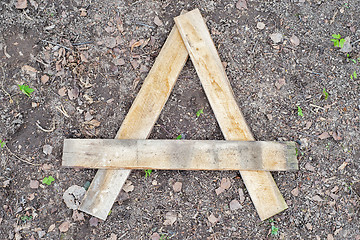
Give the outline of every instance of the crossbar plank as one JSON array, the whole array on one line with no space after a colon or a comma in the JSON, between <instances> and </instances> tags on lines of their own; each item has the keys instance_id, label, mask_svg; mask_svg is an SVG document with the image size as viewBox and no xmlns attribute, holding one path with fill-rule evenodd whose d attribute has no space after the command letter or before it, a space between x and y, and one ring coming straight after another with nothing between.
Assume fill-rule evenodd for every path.
<instances>
[{"instance_id":1,"label":"crossbar plank","mask_svg":"<svg viewBox=\"0 0 360 240\"><path fill-rule=\"evenodd\" d=\"M188 57L188 54L176 26L174 26L148 75L144 81L143 85L122 124L116 136L117 139L143 139L147 138L160 114L162 109L165 104L184 65ZM131 170L99 170L95 176L80 206L80 210L101 219L105 220L110 212L112 206L122 187L129 175Z\"/></svg>"},{"instance_id":2,"label":"crossbar plank","mask_svg":"<svg viewBox=\"0 0 360 240\"><path fill-rule=\"evenodd\" d=\"M201 140L126 140L104 139L66 139L64 142L62 166L67 167L76 167L106 169L150 169L173 170L255 170L278 171L289 171L298 170L297 160L294 142L239 141Z\"/></svg>"},{"instance_id":3,"label":"crossbar plank","mask_svg":"<svg viewBox=\"0 0 360 240\"><path fill-rule=\"evenodd\" d=\"M224 135L227 140L255 140L236 102L232 89L217 51L206 25L199 10L196 9L183 15L176 17L175 21L196 70L217 120ZM272 177L271 173L262 171L240 171L243 180L258 213L261 219L264 220L284 210L288 207L277 186Z\"/></svg>"}]
</instances>

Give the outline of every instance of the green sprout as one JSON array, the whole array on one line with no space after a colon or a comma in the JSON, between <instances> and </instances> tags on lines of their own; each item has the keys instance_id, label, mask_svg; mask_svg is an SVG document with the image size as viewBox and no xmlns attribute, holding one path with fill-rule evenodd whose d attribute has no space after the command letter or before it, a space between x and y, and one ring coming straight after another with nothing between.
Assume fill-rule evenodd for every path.
<instances>
[{"instance_id":1,"label":"green sprout","mask_svg":"<svg viewBox=\"0 0 360 240\"><path fill-rule=\"evenodd\" d=\"M27 85L18 85L20 89L20 91L29 97L31 97L30 94L35 90L31 88Z\"/></svg>"},{"instance_id":2,"label":"green sprout","mask_svg":"<svg viewBox=\"0 0 360 240\"><path fill-rule=\"evenodd\" d=\"M269 223L271 223L275 222L275 220L271 218L270 220L269 218ZM297 148L296 149L297 151Z\"/></svg>"},{"instance_id":3,"label":"green sprout","mask_svg":"<svg viewBox=\"0 0 360 240\"><path fill-rule=\"evenodd\" d=\"M326 101L329 95L325 88L323 89L323 93L324 95Z\"/></svg>"},{"instance_id":4,"label":"green sprout","mask_svg":"<svg viewBox=\"0 0 360 240\"><path fill-rule=\"evenodd\" d=\"M343 48L345 41L345 39L341 38L341 35L339 34L334 34L331 36L334 38L330 40L334 43L334 47L338 47Z\"/></svg>"},{"instance_id":5,"label":"green sprout","mask_svg":"<svg viewBox=\"0 0 360 240\"><path fill-rule=\"evenodd\" d=\"M152 173L152 169L146 169L145 171L144 169L146 176L145 174L145 178L150 177L151 173Z\"/></svg>"},{"instance_id":6,"label":"green sprout","mask_svg":"<svg viewBox=\"0 0 360 240\"><path fill-rule=\"evenodd\" d=\"M176 138L176 140L181 140L182 139L182 135L180 133Z\"/></svg>"},{"instance_id":7,"label":"green sprout","mask_svg":"<svg viewBox=\"0 0 360 240\"><path fill-rule=\"evenodd\" d=\"M42 183L47 185L51 185L51 184L55 179L51 176L47 177L45 177L42 181Z\"/></svg>"},{"instance_id":8,"label":"green sprout","mask_svg":"<svg viewBox=\"0 0 360 240\"><path fill-rule=\"evenodd\" d=\"M271 229L271 235L277 235L278 233L278 228L274 226L272 226Z\"/></svg>"},{"instance_id":9,"label":"green sprout","mask_svg":"<svg viewBox=\"0 0 360 240\"><path fill-rule=\"evenodd\" d=\"M6 143L4 141L0 140L0 144L1 148L5 147Z\"/></svg>"},{"instance_id":10,"label":"green sprout","mask_svg":"<svg viewBox=\"0 0 360 240\"><path fill-rule=\"evenodd\" d=\"M33 216L29 216L26 215L22 216L21 215L20 219L25 222L28 221L32 220Z\"/></svg>"},{"instance_id":11,"label":"green sprout","mask_svg":"<svg viewBox=\"0 0 360 240\"><path fill-rule=\"evenodd\" d=\"M354 71L350 78L352 79L350 80L357 79L357 75L356 71Z\"/></svg>"},{"instance_id":12,"label":"green sprout","mask_svg":"<svg viewBox=\"0 0 360 240\"><path fill-rule=\"evenodd\" d=\"M196 116L199 117L202 113L203 115L203 108L201 109L196 112Z\"/></svg>"},{"instance_id":13,"label":"green sprout","mask_svg":"<svg viewBox=\"0 0 360 240\"><path fill-rule=\"evenodd\" d=\"M299 152L298 148L295 148L296 154L297 158L298 156L298 152ZM272 220L274 219L270 219L269 221L271 224L270 220L274 221Z\"/></svg>"},{"instance_id":14,"label":"green sprout","mask_svg":"<svg viewBox=\"0 0 360 240\"><path fill-rule=\"evenodd\" d=\"M297 105L298 111L298 115L302 117L303 117L302 109L298 106Z\"/></svg>"}]
</instances>

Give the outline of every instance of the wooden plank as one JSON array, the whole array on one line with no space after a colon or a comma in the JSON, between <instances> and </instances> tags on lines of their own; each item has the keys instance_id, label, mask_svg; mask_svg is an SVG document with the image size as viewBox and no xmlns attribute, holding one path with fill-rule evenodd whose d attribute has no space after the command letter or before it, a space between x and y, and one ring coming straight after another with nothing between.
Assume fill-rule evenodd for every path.
<instances>
[{"instance_id":1,"label":"wooden plank","mask_svg":"<svg viewBox=\"0 0 360 240\"><path fill-rule=\"evenodd\" d=\"M222 131L227 140L255 140L236 102L231 86L221 62L221 61L206 25L198 9L197 9L175 18L175 22L178 28L204 89ZM243 180L258 213L261 219L264 220L286 209L287 205L269 172L259 171L240 171Z\"/></svg>"},{"instance_id":2,"label":"wooden plank","mask_svg":"<svg viewBox=\"0 0 360 240\"><path fill-rule=\"evenodd\" d=\"M144 139L148 137L159 115L171 92L180 72L182 69L188 57L187 51L176 27L174 26L148 75L144 81L143 85L122 124L116 136L117 139ZM125 181L130 174L130 170L99 170L92 182L80 206L80 210L99 218L105 220Z\"/></svg>"},{"instance_id":3,"label":"wooden plank","mask_svg":"<svg viewBox=\"0 0 360 240\"><path fill-rule=\"evenodd\" d=\"M66 139L64 142L62 166L69 167L97 168L102 169L150 169L173 170L254 170L277 171L291 171L298 170L297 160L294 142L239 141L201 140L128 140L102 139Z\"/></svg>"}]
</instances>

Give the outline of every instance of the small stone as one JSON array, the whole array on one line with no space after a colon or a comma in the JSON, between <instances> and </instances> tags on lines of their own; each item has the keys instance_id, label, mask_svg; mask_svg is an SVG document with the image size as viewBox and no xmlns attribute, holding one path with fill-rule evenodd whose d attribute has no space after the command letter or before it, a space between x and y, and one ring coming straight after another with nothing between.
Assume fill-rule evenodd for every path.
<instances>
[{"instance_id":1,"label":"small stone","mask_svg":"<svg viewBox=\"0 0 360 240\"><path fill-rule=\"evenodd\" d=\"M312 200L315 201L319 202L323 201L321 197L317 195L316 194L313 198L312 196Z\"/></svg>"},{"instance_id":2,"label":"small stone","mask_svg":"<svg viewBox=\"0 0 360 240\"><path fill-rule=\"evenodd\" d=\"M35 180L30 180L30 184L29 185L31 189L37 189L39 186L39 181Z\"/></svg>"},{"instance_id":3,"label":"small stone","mask_svg":"<svg viewBox=\"0 0 360 240\"><path fill-rule=\"evenodd\" d=\"M60 232L67 232L69 230L70 226L70 222L66 221L62 223L59 227Z\"/></svg>"},{"instance_id":4,"label":"small stone","mask_svg":"<svg viewBox=\"0 0 360 240\"><path fill-rule=\"evenodd\" d=\"M230 205L230 210L236 210L242 207L241 206L241 205L238 200L235 199L231 201L229 205Z\"/></svg>"},{"instance_id":5,"label":"small stone","mask_svg":"<svg viewBox=\"0 0 360 240\"><path fill-rule=\"evenodd\" d=\"M42 231L37 231L38 235L39 238L43 238L41 237L45 236L46 232L41 230Z\"/></svg>"},{"instance_id":6,"label":"small stone","mask_svg":"<svg viewBox=\"0 0 360 240\"><path fill-rule=\"evenodd\" d=\"M290 39L291 44L296 47L297 46L299 45L300 41L298 37L294 35L292 35L292 37Z\"/></svg>"},{"instance_id":7,"label":"small stone","mask_svg":"<svg viewBox=\"0 0 360 240\"><path fill-rule=\"evenodd\" d=\"M297 188L298 187L294 188L291 192L292 195L296 197L297 197L299 193L299 189Z\"/></svg>"},{"instance_id":8,"label":"small stone","mask_svg":"<svg viewBox=\"0 0 360 240\"><path fill-rule=\"evenodd\" d=\"M274 34L270 34L270 37L271 39L275 44L281 42L283 39L283 35L280 33L272 33Z\"/></svg>"},{"instance_id":9,"label":"small stone","mask_svg":"<svg viewBox=\"0 0 360 240\"><path fill-rule=\"evenodd\" d=\"M219 218L215 217L215 216L212 212L208 217L209 222L213 224L217 223L219 220Z\"/></svg>"},{"instance_id":10,"label":"small stone","mask_svg":"<svg viewBox=\"0 0 360 240\"><path fill-rule=\"evenodd\" d=\"M160 240L161 236L160 237L159 233L155 232L151 235L151 240Z\"/></svg>"},{"instance_id":11,"label":"small stone","mask_svg":"<svg viewBox=\"0 0 360 240\"><path fill-rule=\"evenodd\" d=\"M84 118L86 120L84 121L89 121L93 119L93 116L89 113L91 112L87 111Z\"/></svg>"},{"instance_id":12,"label":"small stone","mask_svg":"<svg viewBox=\"0 0 360 240\"><path fill-rule=\"evenodd\" d=\"M309 163L306 163L305 168L306 170L310 171L315 172L315 168Z\"/></svg>"},{"instance_id":13,"label":"small stone","mask_svg":"<svg viewBox=\"0 0 360 240\"><path fill-rule=\"evenodd\" d=\"M263 30L265 28L265 24L262 22L258 22L257 24L257 28L261 30Z\"/></svg>"},{"instance_id":14,"label":"small stone","mask_svg":"<svg viewBox=\"0 0 360 240\"><path fill-rule=\"evenodd\" d=\"M173 186L174 193L175 192L180 192L182 188L182 183L180 182L175 182Z\"/></svg>"},{"instance_id":15,"label":"small stone","mask_svg":"<svg viewBox=\"0 0 360 240\"><path fill-rule=\"evenodd\" d=\"M308 223L305 225L307 229L311 231L313 229L311 224L309 223Z\"/></svg>"},{"instance_id":16,"label":"small stone","mask_svg":"<svg viewBox=\"0 0 360 240\"><path fill-rule=\"evenodd\" d=\"M49 80L50 79L48 75L43 75L42 74L41 79L42 84L46 84Z\"/></svg>"},{"instance_id":17,"label":"small stone","mask_svg":"<svg viewBox=\"0 0 360 240\"><path fill-rule=\"evenodd\" d=\"M177 214L175 212L169 211L171 212L167 212L165 216L164 226L165 225L172 225L177 219Z\"/></svg>"},{"instance_id":18,"label":"small stone","mask_svg":"<svg viewBox=\"0 0 360 240\"><path fill-rule=\"evenodd\" d=\"M63 87L58 90L58 94L62 97L66 95L66 93L67 89L64 87Z\"/></svg>"},{"instance_id":19,"label":"small stone","mask_svg":"<svg viewBox=\"0 0 360 240\"><path fill-rule=\"evenodd\" d=\"M87 16L87 10L83 8L81 8L79 9L80 13L80 16L83 17Z\"/></svg>"},{"instance_id":20,"label":"small stone","mask_svg":"<svg viewBox=\"0 0 360 240\"><path fill-rule=\"evenodd\" d=\"M50 225L47 232L51 232L55 229L56 225L55 224L51 224L53 225Z\"/></svg>"},{"instance_id":21,"label":"small stone","mask_svg":"<svg viewBox=\"0 0 360 240\"><path fill-rule=\"evenodd\" d=\"M159 27L163 26L163 23L158 16L155 16L154 21L155 24Z\"/></svg>"},{"instance_id":22,"label":"small stone","mask_svg":"<svg viewBox=\"0 0 360 240\"><path fill-rule=\"evenodd\" d=\"M27 0L18 0L15 6L17 9L23 9L27 8Z\"/></svg>"},{"instance_id":23,"label":"small stone","mask_svg":"<svg viewBox=\"0 0 360 240\"><path fill-rule=\"evenodd\" d=\"M122 58L118 58L120 59L116 59L112 62L117 66L121 66L125 64L125 60Z\"/></svg>"},{"instance_id":24,"label":"small stone","mask_svg":"<svg viewBox=\"0 0 360 240\"><path fill-rule=\"evenodd\" d=\"M50 155L52 153L53 147L49 145L44 145L43 148L43 153L47 155Z\"/></svg>"},{"instance_id":25,"label":"small stone","mask_svg":"<svg viewBox=\"0 0 360 240\"><path fill-rule=\"evenodd\" d=\"M334 240L334 238L332 234L328 234L327 236L327 240Z\"/></svg>"},{"instance_id":26,"label":"small stone","mask_svg":"<svg viewBox=\"0 0 360 240\"><path fill-rule=\"evenodd\" d=\"M89 220L89 225L92 227L96 227L97 226L99 221L98 218L94 217L91 217Z\"/></svg>"}]
</instances>

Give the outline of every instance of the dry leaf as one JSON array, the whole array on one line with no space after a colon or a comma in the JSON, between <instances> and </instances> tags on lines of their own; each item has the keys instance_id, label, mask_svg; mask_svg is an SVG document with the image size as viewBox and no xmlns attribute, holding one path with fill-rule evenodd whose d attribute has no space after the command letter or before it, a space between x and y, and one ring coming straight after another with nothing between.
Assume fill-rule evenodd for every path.
<instances>
[{"instance_id":1,"label":"dry leaf","mask_svg":"<svg viewBox=\"0 0 360 240\"><path fill-rule=\"evenodd\" d=\"M69 209L77 210L80 205L80 201L81 201L86 192L86 190L82 187L75 185L73 185L67 189L64 193L63 195L63 199L66 205Z\"/></svg>"},{"instance_id":2,"label":"dry leaf","mask_svg":"<svg viewBox=\"0 0 360 240\"><path fill-rule=\"evenodd\" d=\"M111 233L110 237L105 240L117 240L117 235L113 233Z\"/></svg>"},{"instance_id":3,"label":"dry leaf","mask_svg":"<svg viewBox=\"0 0 360 240\"><path fill-rule=\"evenodd\" d=\"M47 75L43 75L41 78L41 80L42 84L46 84L49 80L49 76Z\"/></svg>"},{"instance_id":4,"label":"dry leaf","mask_svg":"<svg viewBox=\"0 0 360 240\"><path fill-rule=\"evenodd\" d=\"M321 197L317 195L316 195L313 197L312 198L313 201L318 201L319 202L323 201Z\"/></svg>"},{"instance_id":5,"label":"dry leaf","mask_svg":"<svg viewBox=\"0 0 360 240\"><path fill-rule=\"evenodd\" d=\"M138 68L139 64L140 63L136 60L131 60L130 62L132 66L134 69L135 70Z\"/></svg>"},{"instance_id":6,"label":"dry leaf","mask_svg":"<svg viewBox=\"0 0 360 240\"><path fill-rule=\"evenodd\" d=\"M169 211L171 212L167 212L165 216L165 220L163 224L166 225L172 225L177 219L177 214L175 212Z\"/></svg>"},{"instance_id":7,"label":"dry leaf","mask_svg":"<svg viewBox=\"0 0 360 240\"><path fill-rule=\"evenodd\" d=\"M28 65L24 65L22 68L23 71L29 74L33 73L37 73L38 71L34 68Z\"/></svg>"},{"instance_id":8,"label":"dry leaf","mask_svg":"<svg viewBox=\"0 0 360 240\"><path fill-rule=\"evenodd\" d=\"M113 63L117 66L121 66L125 64L125 62L123 58L118 58L120 59L114 59Z\"/></svg>"},{"instance_id":9,"label":"dry leaf","mask_svg":"<svg viewBox=\"0 0 360 240\"><path fill-rule=\"evenodd\" d=\"M283 35L280 33L274 33L269 35L271 39L275 44L281 42L283 39Z\"/></svg>"},{"instance_id":10,"label":"dry leaf","mask_svg":"<svg viewBox=\"0 0 360 240\"><path fill-rule=\"evenodd\" d=\"M102 122L97 121L99 120L93 119L90 121L84 123L90 125L91 125L95 127L99 127L101 123Z\"/></svg>"},{"instance_id":11,"label":"dry leaf","mask_svg":"<svg viewBox=\"0 0 360 240\"><path fill-rule=\"evenodd\" d=\"M62 97L66 95L66 93L67 89L64 87L63 87L58 90L58 94Z\"/></svg>"},{"instance_id":12,"label":"dry leaf","mask_svg":"<svg viewBox=\"0 0 360 240\"><path fill-rule=\"evenodd\" d=\"M123 25L123 23L120 17L116 17L115 20L116 26L118 29L120 33L121 31L121 34L124 30Z\"/></svg>"},{"instance_id":13,"label":"dry leaf","mask_svg":"<svg viewBox=\"0 0 360 240\"><path fill-rule=\"evenodd\" d=\"M286 83L284 78L279 78L275 83L275 87L279 90L284 84L285 86L285 82Z\"/></svg>"},{"instance_id":14,"label":"dry leaf","mask_svg":"<svg viewBox=\"0 0 360 240\"><path fill-rule=\"evenodd\" d=\"M70 226L70 222L66 221L62 223L59 227L60 232L67 232L68 231Z\"/></svg>"},{"instance_id":15,"label":"dry leaf","mask_svg":"<svg viewBox=\"0 0 360 240\"><path fill-rule=\"evenodd\" d=\"M327 240L334 240L334 238L332 234L328 234L327 236Z\"/></svg>"},{"instance_id":16,"label":"dry leaf","mask_svg":"<svg viewBox=\"0 0 360 240\"><path fill-rule=\"evenodd\" d=\"M219 220L219 218L216 218L214 214L212 212L208 217L209 222L213 224L216 224Z\"/></svg>"},{"instance_id":17,"label":"dry leaf","mask_svg":"<svg viewBox=\"0 0 360 240\"><path fill-rule=\"evenodd\" d=\"M220 193L224 192L224 189L221 187L220 187L215 190L215 191L217 195L222 194Z\"/></svg>"},{"instance_id":18,"label":"dry leaf","mask_svg":"<svg viewBox=\"0 0 360 240\"><path fill-rule=\"evenodd\" d=\"M88 54L86 53L80 53L80 60L83 62L87 63L88 61Z\"/></svg>"},{"instance_id":19,"label":"dry leaf","mask_svg":"<svg viewBox=\"0 0 360 240\"><path fill-rule=\"evenodd\" d=\"M174 193L175 192L180 192L182 188L182 183L180 182L175 182L173 186Z\"/></svg>"},{"instance_id":20,"label":"dry leaf","mask_svg":"<svg viewBox=\"0 0 360 240\"><path fill-rule=\"evenodd\" d=\"M53 224L49 226L48 231L49 232L51 232L55 229L56 225L54 224Z\"/></svg>"},{"instance_id":21,"label":"dry leaf","mask_svg":"<svg viewBox=\"0 0 360 240\"><path fill-rule=\"evenodd\" d=\"M242 207L241 206L241 205L238 200L235 199L231 201L230 204L230 210L236 210Z\"/></svg>"},{"instance_id":22,"label":"dry leaf","mask_svg":"<svg viewBox=\"0 0 360 240\"><path fill-rule=\"evenodd\" d=\"M342 170L350 163L346 162L343 162L338 168L338 170Z\"/></svg>"},{"instance_id":23,"label":"dry leaf","mask_svg":"<svg viewBox=\"0 0 360 240\"><path fill-rule=\"evenodd\" d=\"M163 26L163 23L158 16L155 16L154 21L155 24L160 27Z\"/></svg>"},{"instance_id":24,"label":"dry leaf","mask_svg":"<svg viewBox=\"0 0 360 240\"><path fill-rule=\"evenodd\" d=\"M151 236L151 238L149 239L154 240L160 240L161 236L156 232L154 232Z\"/></svg>"},{"instance_id":25,"label":"dry leaf","mask_svg":"<svg viewBox=\"0 0 360 240\"><path fill-rule=\"evenodd\" d=\"M310 121L306 122L306 125L304 129L306 130L310 129L310 128L312 124L312 123L313 122Z\"/></svg>"},{"instance_id":26,"label":"dry leaf","mask_svg":"<svg viewBox=\"0 0 360 240\"><path fill-rule=\"evenodd\" d=\"M78 221L85 221L84 214L81 212L76 211L78 210L74 210L73 213L72 217L75 222Z\"/></svg>"},{"instance_id":27,"label":"dry leaf","mask_svg":"<svg viewBox=\"0 0 360 240\"><path fill-rule=\"evenodd\" d=\"M16 6L17 9L23 9L27 8L27 0L18 0L15 6Z\"/></svg>"},{"instance_id":28,"label":"dry leaf","mask_svg":"<svg viewBox=\"0 0 360 240\"><path fill-rule=\"evenodd\" d=\"M145 65L141 65L139 70L141 73L145 73L149 71L149 70Z\"/></svg>"},{"instance_id":29,"label":"dry leaf","mask_svg":"<svg viewBox=\"0 0 360 240\"><path fill-rule=\"evenodd\" d=\"M44 145L43 148L43 153L46 155L50 155L52 153L53 147L49 145Z\"/></svg>"},{"instance_id":30,"label":"dry leaf","mask_svg":"<svg viewBox=\"0 0 360 240\"><path fill-rule=\"evenodd\" d=\"M330 136L328 132L323 132L322 134L317 137L321 139L321 140L329 138Z\"/></svg>"},{"instance_id":31,"label":"dry leaf","mask_svg":"<svg viewBox=\"0 0 360 240\"><path fill-rule=\"evenodd\" d=\"M76 86L75 88L68 91L68 96L70 100L73 100L77 98L79 94L79 90Z\"/></svg>"},{"instance_id":32,"label":"dry leaf","mask_svg":"<svg viewBox=\"0 0 360 240\"><path fill-rule=\"evenodd\" d=\"M93 119L93 116L89 113L91 112L87 111L84 117L85 121L89 121Z\"/></svg>"},{"instance_id":33,"label":"dry leaf","mask_svg":"<svg viewBox=\"0 0 360 240\"><path fill-rule=\"evenodd\" d=\"M340 50L341 52L348 53L352 51L352 47L350 42L351 40L351 38L349 37L345 37L345 41L343 46Z\"/></svg>"},{"instance_id":34,"label":"dry leaf","mask_svg":"<svg viewBox=\"0 0 360 240\"><path fill-rule=\"evenodd\" d=\"M127 193L133 191L134 189L134 185L133 187L132 182L127 180L123 186L122 189L124 191Z\"/></svg>"},{"instance_id":35,"label":"dry leaf","mask_svg":"<svg viewBox=\"0 0 360 240\"><path fill-rule=\"evenodd\" d=\"M53 165L49 164L43 164L42 166L42 170L48 170L52 169Z\"/></svg>"},{"instance_id":36,"label":"dry leaf","mask_svg":"<svg viewBox=\"0 0 360 240\"><path fill-rule=\"evenodd\" d=\"M332 136L335 141L343 140L342 139L341 134L340 133L332 132L331 136Z\"/></svg>"},{"instance_id":37,"label":"dry leaf","mask_svg":"<svg viewBox=\"0 0 360 240\"><path fill-rule=\"evenodd\" d=\"M299 193L299 189L297 188L298 187L294 188L291 192L292 195L296 197L297 197Z\"/></svg>"},{"instance_id":38,"label":"dry leaf","mask_svg":"<svg viewBox=\"0 0 360 240\"><path fill-rule=\"evenodd\" d=\"M28 195L27 198L30 202L31 201L35 198L35 194L33 193L32 193Z\"/></svg>"},{"instance_id":39,"label":"dry leaf","mask_svg":"<svg viewBox=\"0 0 360 240\"><path fill-rule=\"evenodd\" d=\"M311 224L309 223L308 223L305 225L307 229L311 231L313 229Z\"/></svg>"},{"instance_id":40,"label":"dry leaf","mask_svg":"<svg viewBox=\"0 0 360 240\"><path fill-rule=\"evenodd\" d=\"M29 185L31 189L37 189L39 186L39 181L35 180L30 180L30 184Z\"/></svg>"},{"instance_id":41,"label":"dry leaf","mask_svg":"<svg viewBox=\"0 0 360 240\"><path fill-rule=\"evenodd\" d=\"M297 46L299 45L300 41L298 37L294 35L292 35L292 37L290 39L291 44L296 47Z\"/></svg>"},{"instance_id":42,"label":"dry leaf","mask_svg":"<svg viewBox=\"0 0 360 240\"><path fill-rule=\"evenodd\" d=\"M89 220L89 225L93 227L97 227L99 220L95 217L91 217Z\"/></svg>"},{"instance_id":43,"label":"dry leaf","mask_svg":"<svg viewBox=\"0 0 360 240\"><path fill-rule=\"evenodd\" d=\"M221 181L220 187L224 189L225 190L229 189L231 185L230 179L228 178L223 178Z\"/></svg>"},{"instance_id":44,"label":"dry leaf","mask_svg":"<svg viewBox=\"0 0 360 240\"><path fill-rule=\"evenodd\" d=\"M105 39L104 42L105 46L111 49L116 47L117 43L116 38L112 37L109 37Z\"/></svg>"},{"instance_id":45,"label":"dry leaf","mask_svg":"<svg viewBox=\"0 0 360 240\"><path fill-rule=\"evenodd\" d=\"M81 8L79 9L80 13L80 16L83 17L87 16L87 10L83 8Z\"/></svg>"},{"instance_id":46,"label":"dry leaf","mask_svg":"<svg viewBox=\"0 0 360 240\"><path fill-rule=\"evenodd\" d=\"M315 169L310 163L306 163L305 168L306 170L314 172L315 170Z\"/></svg>"},{"instance_id":47,"label":"dry leaf","mask_svg":"<svg viewBox=\"0 0 360 240\"><path fill-rule=\"evenodd\" d=\"M246 0L239 0L236 4L236 8L242 10L243 9L247 9L247 4Z\"/></svg>"}]
</instances>

